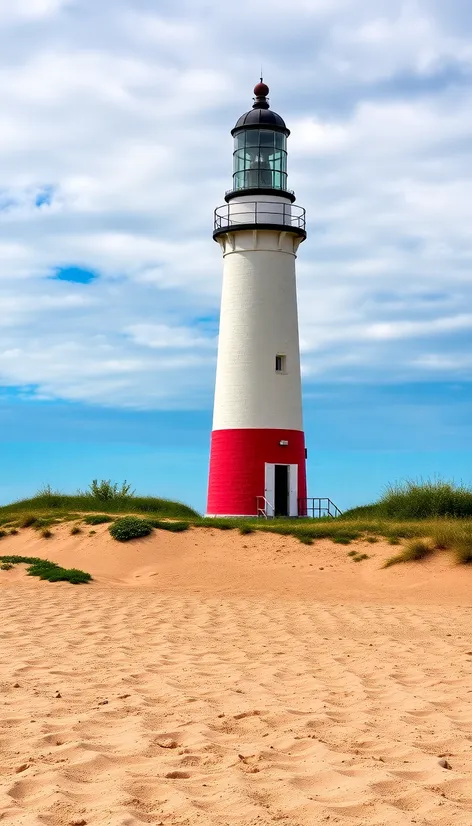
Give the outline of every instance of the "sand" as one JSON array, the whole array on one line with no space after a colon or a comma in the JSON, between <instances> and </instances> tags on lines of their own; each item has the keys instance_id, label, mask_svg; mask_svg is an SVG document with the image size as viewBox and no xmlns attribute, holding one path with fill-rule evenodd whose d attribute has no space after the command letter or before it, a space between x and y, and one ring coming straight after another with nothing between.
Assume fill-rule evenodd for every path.
<instances>
[{"instance_id":1,"label":"sand","mask_svg":"<svg viewBox=\"0 0 472 826\"><path fill-rule=\"evenodd\" d=\"M356 565L347 556L348 548L323 541L308 548L292 538L197 529L181 535L157 532L150 538L122 545L110 539L106 526L98 526L96 535L69 536L65 525L46 541L30 530L1 540L1 553L29 553L88 570L96 580L88 586L46 583L26 577L22 567L0 574L0 824L89 824L117 826L144 824L209 824L259 826L280 822L288 826L414 824L472 825L472 569L455 567L447 556L381 571L381 562L395 550L382 542L362 547L372 558ZM441 757L453 768L439 766Z\"/></svg>"}]
</instances>

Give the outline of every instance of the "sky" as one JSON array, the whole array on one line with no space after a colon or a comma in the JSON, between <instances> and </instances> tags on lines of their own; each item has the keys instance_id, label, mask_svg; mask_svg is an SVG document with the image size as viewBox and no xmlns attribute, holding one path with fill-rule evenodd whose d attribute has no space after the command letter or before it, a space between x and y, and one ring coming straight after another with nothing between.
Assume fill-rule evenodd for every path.
<instances>
[{"instance_id":1,"label":"sky","mask_svg":"<svg viewBox=\"0 0 472 826\"><path fill-rule=\"evenodd\" d=\"M388 483L408 478L439 477L472 483L472 6L465 0L298 0L296 8L280 0L239 0L238 6L205 0L49 0L0 0L0 503L32 494L44 484L72 493L95 478L128 479L139 493L175 497L204 511L217 343L222 264L219 246L212 241L212 214L231 185L232 125L252 104L252 90L262 67L272 107L289 125L289 186L307 211L308 238L300 248L297 262L309 495L331 497L342 509L374 500Z\"/></svg>"}]
</instances>

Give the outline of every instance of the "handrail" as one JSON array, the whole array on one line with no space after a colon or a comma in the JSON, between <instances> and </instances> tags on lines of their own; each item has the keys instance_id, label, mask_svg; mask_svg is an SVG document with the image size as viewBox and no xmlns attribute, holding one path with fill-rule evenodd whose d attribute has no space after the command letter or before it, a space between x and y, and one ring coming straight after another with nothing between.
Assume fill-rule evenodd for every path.
<instances>
[{"instance_id":1,"label":"handrail","mask_svg":"<svg viewBox=\"0 0 472 826\"><path fill-rule=\"evenodd\" d=\"M330 498L326 497L310 497L306 498L298 498L298 512L303 513L314 518L321 518L327 516L333 518L340 516L342 516L342 511L334 504Z\"/></svg>"},{"instance_id":2,"label":"handrail","mask_svg":"<svg viewBox=\"0 0 472 826\"><path fill-rule=\"evenodd\" d=\"M305 232L306 226L306 212L304 208L298 205L283 202L265 201L233 201L216 208L214 215L214 232L219 231L240 225L253 224L274 224L287 227Z\"/></svg>"},{"instance_id":3,"label":"handrail","mask_svg":"<svg viewBox=\"0 0 472 826\"><path fill-rule=\"evenodd\" d=\"M256 498L257 516L260 517L262 516L267 519L268 515L267 510L270 509L272 510L272 515L274 512L274 506L267 500L265 496L257 496ZM261 507L261 500L265 507Z\"/></svg>"}]
</instances>

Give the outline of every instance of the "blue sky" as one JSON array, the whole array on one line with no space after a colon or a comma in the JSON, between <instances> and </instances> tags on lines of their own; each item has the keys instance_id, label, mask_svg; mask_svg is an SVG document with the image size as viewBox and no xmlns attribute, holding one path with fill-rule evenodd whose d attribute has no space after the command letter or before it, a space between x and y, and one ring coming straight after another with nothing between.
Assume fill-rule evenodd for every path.
<instances>
[{"instance_id":1,"label":"blue sky","mask_svg":"<svg viewBox=\"0 0 472 826\"><path fill-rule=\"evenodd\" d=\"M298 259L301 334L310 495L329 495L342 507L374 499L389 480L436 475L472 483L472 197L472 7L463 0L364 0L299 0L295 15L283 0L259 0L256 17L251 0L241 0L237 8L208 0L177 0L172 4L147 0L19 0L0 6L0 376L1 502L32 493L44 482L71 492L95 477L128 478L139 491L176 497L204 509L222 267L219 250L211 238L212 213L231 183L231 126L248 107L261 62L271 90L271 104L289 124L289 184L307 211L309 236Z\"/></svg>"}]
</instances>

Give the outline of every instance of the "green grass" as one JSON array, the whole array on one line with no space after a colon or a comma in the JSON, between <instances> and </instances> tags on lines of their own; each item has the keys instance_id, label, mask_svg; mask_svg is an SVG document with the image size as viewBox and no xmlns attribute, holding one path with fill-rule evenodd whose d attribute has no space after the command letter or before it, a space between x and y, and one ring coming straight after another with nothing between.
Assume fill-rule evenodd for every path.
<instances>
[{"instance_id":1,"label":"green grass","mask_svg":"<svg viewBox=\"0 0 472 826\"><path fill-rule=\"evenodd\" d=\"M112 499L104 501L86 493L73 495L52 492L38 495L30 499L18 501L0 508L0 525L17 516L21 527L28 527L33 525L35 521L43 515L49 518L62 517L76 518L78 512L87 512L112 515L127 513L140 514L148 514L163 518L194 518L199 517L195 510L181 503L155 497L129 496L118 496Z\"/></svg>"},{"instance_id":2,"label":"green grass","mask_svg":"<svg viewBox=\"0 0 472 826\"><path fill-rule=\"evenodd\" d=\"M422 539L418 539L409 541L401 553L387 560L383 567L390 567L393 565L406 562L422 560L432 555L434 551L433 545L429 542Z\"/></svg>"},{"instance_id":3,"label":"green grass","mask_svg":"<svg viewBox=\"0 0 472 826\"><path fill-rule=\"evenodd\" d=\"M115 517L105 514L92 514L84 517L83 522L88 525L97 525L105 523L109 523L113 521Z\"/></svg>"},{"instance_id":4,"label":"green grass","mask_svg":"<svg viewBox=\"0 0 472 826\"><path fill-rule=\"evenodd\" d=\"M149 518L145 520L154 528L171 532L178 533L187 531L190 527L190 523L182 521L164 521L152 518Z\"/></svg>"},{"instance_id":5,"label":"green grass","mask_svg":"<svg viewBox=\"0 0 472 826\"><path fill-rule=\"evenodd\" d=\"M36 576L43 580L47 580L51 582L67 581L73 584L89 583L92 579L91 575L83 571L76 569L67 569L60 566L55 563L40 558L14 555L8 555L6 556L0 556L0 561L3 570L9 570L5 566L13 566L17 564L25 564L29 566L27 572L29 576Z\"/></svg>"},{"instance_id":6,"label":"green grass","mask_svg":"<svg viewBox=\"0 0 472 826\"><path fill-rule=\"evenodd\" d=\"M445 517L459 519L472 518L472 489L465 486L439 480L430 480L424 481L406 480L405 482L388 486L380 500L376 503L353 509L344 513L343 519L378 517L415 520Z\"/></svg>"}]
</instances>

